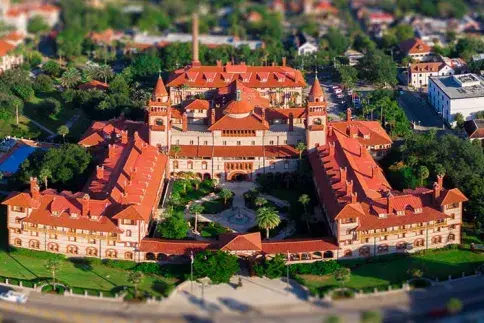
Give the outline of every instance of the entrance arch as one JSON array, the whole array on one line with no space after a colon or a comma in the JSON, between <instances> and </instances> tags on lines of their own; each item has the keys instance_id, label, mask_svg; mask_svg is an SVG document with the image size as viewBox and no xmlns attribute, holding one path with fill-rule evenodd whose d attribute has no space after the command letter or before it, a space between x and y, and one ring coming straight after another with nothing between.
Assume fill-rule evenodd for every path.
<instances>
[{"instance_id":1,"label":"entrance arch","mask_svg":"<svg viewBox=\"0 0 484 323\"><path fill-rule=\"evenodd\" d=\"M251 181L251 175L245 172L241 171L233 171L227 175L227 181Z\"/></svg>"}]
</instances>

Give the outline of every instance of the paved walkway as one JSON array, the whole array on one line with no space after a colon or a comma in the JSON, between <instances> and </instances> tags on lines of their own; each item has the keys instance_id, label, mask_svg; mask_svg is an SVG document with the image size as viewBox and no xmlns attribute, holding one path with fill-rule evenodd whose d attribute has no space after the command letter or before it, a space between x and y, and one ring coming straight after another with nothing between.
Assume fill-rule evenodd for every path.
<instances>
[{"instance_id":1,"label":"paved walkway","mask_svg":"<svg viewBox=\"0 0 484 323\"><path fill-rule=\"evenodd\" d=\"M67 128L70 129L77 121L79 119L80 115L81 114L77 113L71 117L66 123ZM56 133L52 134L46 139L52 140L59 135Z\"/></svg>"},{"instance_id":2,"label":"paved walkway","mask_svg":"<svg viewBox=\"0 0 484 323\"><path fill-rule=\"evenodd\" d=\"M38 122L34 120L27 116L28 115L23 114L23 116L38 127L42 129L42 130L46 132L50 135L57 135L49 129L44 126Z\"/></svg>"}]
</instances>

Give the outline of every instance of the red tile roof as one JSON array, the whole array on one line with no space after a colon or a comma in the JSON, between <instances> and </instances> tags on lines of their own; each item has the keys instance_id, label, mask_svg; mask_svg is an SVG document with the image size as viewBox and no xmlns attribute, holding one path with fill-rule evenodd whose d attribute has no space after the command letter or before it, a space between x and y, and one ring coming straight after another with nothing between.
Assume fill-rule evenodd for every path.
<instances>
[{"instance_id":1,"label":"red tile roof","mask_svg":"<svg viewBox=\"0 0 484 323\"><path fill-rule=\"evenodd\" d=\"M471 139L483 139L484 137L484 120L480 119L476 119L474 120L470 120L465 122L464 124L464 128L466 132L468 137Z\"/></svg>"},{"instance_id":2,"label":"red tile roof","mask_svg":"<svg viewBox=\"0 0 484 323\"><path fill-rule=\"evenodd\" d=\"M156 96L164 96L168 95L167 91L164 84L163 80L160 75L155 86L153 93Z\"/></svg>"},{"instance_id":3,"label":"red tile roof","mask_svg":"<svg viewBox=\"0 0 484 323\"><path fill-rule=\"evenodd\" d=\"M108 89L109 87L110 86L106 83L97 80L93 80L86 83L79 85L78 88L80 90L86 90L95 89L104 91Z\"/></svg>"},{"instance_id":4,"label":"red tile roof","mask_svg":"<svg viewBox=\"0 0 484 323\"><path fill-rule=\"evenodd\" d=\"M210 249L212 244L213 243L205 241L189 240L170 240L149 238L145 238L141 240L139 250L143 252L162 253L169 255L188 255L192 252L200 251Z\"/></svg>"},{"instance_id":5,"label":"red tile roof","mask_svg":"<svg viewBox=\"0 0 484 323\"><path fill-rule=\"evenodd\" d=\"M229 251L259 251L262 249L260 232L256 232L252 233L248 233L244 234L232 233L223 234L219 236L220 246L220 250Z\"/></svg>"},{"instance_id":6,"label":"red tile roof","mask_svg":"<svg viewBox=\"0 0 484 323\"><path fill-rule=\"evenodd\" d=\"M384 129L383 129L378 121L364 121L354 120L350 122L344 121L340 121L330 122L329 125L333 127L333 129L338 131L344 135L349 136L349 126L354 126L353 130L356 135L359 142L365 146L389 145L393 142Z\"/></svg>"},{"instance_id":7,"label":"red tile roof","mask_svg":"<svg viewBox=\"0 0 484 323\"><path fill-rule=\"evenodd\" d=\"M245 85L252 88L304 87L306 85L303 77L300 71L294 69L286 66L249 66L244 64L236 65L228 64L224 66L188 66L182 69L176 70L171 76L167 86L170 87L177 87L182 85L186 85L190 87L215 88L227 87L228 82L235 80L239 80ZM210 73L214 73L214 77L209 79L205 77L206 73ZM269 73L267 79L262 77L261 73Z\"/></svg>"},{"instance_id":8,"label":"red tile roof","mask_svg":"<svg viewBox=\"0 0 484 323\"><path fill-rule=\"evenodd\" d=\"M8 53L14 49L16 47L6 41L1 39L0 40L0 57L6 56Z\"/></svg>"},{"instance_id":9,"label":"red tile roof","mask_svg":"<svg viewBox=\"0 0 484 323\"><path fill-rule=\"evenodd\" d=\"M445 191L442 199L440 203L440 205L444 205L468 201L468 200L462 192L457 188L454 188L447 191Z\"/></svg>"},{"instance_id":10,"label":"red tile roof","mask_svg":"<svg viewBox=\"0 0 484 323\"><path fill-rule=\"evenodd\" d=\"M254 105L253 105L247 101L243 100L244 101L238 101L234 100L230 102L229 102L224 111L225 114L244 114L249 113L255 109Z\"/></svg>"},{"instance_id":11,"label":"red tile roof","mask_svg":"<svg viewBox=\"0 0 484 323\"><path fill-rule=\"evenodd\" d=\"M263 253L268 254L287 254L287 252L291 253L310 252L314 252L318 251L321 252L337 250L338 248L337 244L331 239L322 238L324 239L291 239L275 241L262 241L262 249Z\"/></svg>"},{"instance_id":12,"label":"red tile roof","mask_svg":"<svg viewBox=\"0 0 484 323\"><path fill-rule=\"evenodd\" d=\"M179 145L181 149L177 156L182 157L235 157L294 157L299 155L298 151L293 147L288 145L274 146L215 146ZM170 156L174 156L174 152L170 152Z\"/></svg>"},{"instance_id":13,"label":"red tile roof","mask_svg":"<svg viewBox=\"0 0 484 323\"><path fill-rule=\"evenodd\" d=\"M315 97L319 97L324 96L324 92L322 89L319 81L318 78L316 78L310 90L309 95Z\"/></svg>"},{"instance_id":14,"label":"red tile roof","mask_svg":"<svg viewBox=\"0 0 484 323\"><path fill-rule=\"evenodd\" d=\"M226 115L221 118L208 128L209 131L220 130L268 130L269 128L267 121L263 122L260 116L254 113L242 118L236 118Z\"/></svg>"},{"instance_id":15,"label":"red tile roof","mask_svg":"<svg viewBox=\"0 0 484 323\"><path fill-rule=\"evenodd\" d=\"M437 72L441 70L442 68L446 66L444 63L440 62L424 62L422 63L418 63L410 64L409 68L411 73L426 73Z\"/></svg>"},{"instance_id":16,"label":"red tile roof","mask_svg":"<svg viewBox=\"0 0 484 323\"><path fill-rule=\"evenodd\" d=\"M185 110L208 110L210 106L210 104L208 100L198 99L196 99L191 101L186 105L185 106Z\"/></svg>"},{"instance_id":17,"label":"red tile roof","mask_svg":"<svg viewBox=\"0 0 484 323\"><path fill-rule=\"evenodd\" d=\"M301 119L305 118L306 116L306 109L304 108L290 108L286 109L282 108L267 108L266 111L266 117L268 120L281 119L285 120L289 119L290 114L292 114L294 118Z\"/></svg>"},{"instance_id":18,"label":"red tile roof","mask_svg":"<svg viewBox=\"0 0 484 323\"><path fill-rule=\"evenodd\" d=\"M431 52L431 48L424 42L420 39L418 38L414 38L401 42L399 46L401 50L402 51L407 54L420 54L427 53Z\"/></svg>"}]
</instances>

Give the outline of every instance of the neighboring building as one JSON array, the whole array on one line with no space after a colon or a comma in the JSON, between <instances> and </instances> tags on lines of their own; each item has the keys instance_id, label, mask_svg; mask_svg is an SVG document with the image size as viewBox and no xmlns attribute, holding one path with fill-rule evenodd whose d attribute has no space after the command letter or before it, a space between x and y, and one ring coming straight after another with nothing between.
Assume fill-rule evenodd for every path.
<instances>
[{"instance_id":1,"label":"neighboring building","mask_svg":"<svg viewBox=\"0 0 484 323\"><path fill-rule=\"evenodd\" d=\"M310 55L315 54L318 50L318 46L314 43L310 42L306 42L297 48L298 54L299 56L304 55Z\"/></svg>"},{"instance_id":2,"label":"neighboring building","mask_svg":"<svg viewBox=\"0 0 484 323\"><path fill-rule=\"evenodd\" d=\"M304 14L309 15L323 16L326 15L334 15L338 14L338 9L333 5L331 1L325 0L319 0L315 1L309 0L304 0Z\"/></svg>"},{"instance_id":3,"label":"neighboring building","mask_svg":"<svg viewBox=\"0 0 484 323\"><path fill-rule=\"evenodd\" d=\"M116 41L121 40L124 35L123 33L118 31L114 31L114 30L110 28L106 30L101 32L93 32L95 31L90 32L89 37L94 43L101 45L112 45L114 41Z\"/></svg>"},{"instance_id":4,"label":"neighboring building","mask_svg":"<svg viewBox=\"0 0 484 323\"><path fill-rule=\"evenodd\" d=\"M431 47L424 43L421 39L417 38L413 38L400 43L399 47L403 55L411 57L415 61L428 61L434 59L435 55L431 52Z\"/></svg>"},{"instance_id":5,"label":"neighboring building","mask_svg":"<svg viewBox=\"0 0 484 323\"><path fill-rule=\"evenodd\" d=\"M476 140L480 140L484 147L484 119L472 119L474 120L469 120L464 123L464 129L466 132L467 136L471 141Z\"/></svg>"},{"instance_id":6,"label":"neighboring building","mask_svg":"<svg viewBox=\"0 0 484 323\"><path fill-rule=\"evenodd\" d=\"M424 87L428 85L428 80L430 76L452 75L455 73L453 69L441 62L425 62L419 63L409 64L408 71L408 85L417 88Z\"/></svg>"},{"instance_id":7,"label":"neighboring building","mask_svg":"<svg viewBox=\"0 0 484 323\"><path fill-rule=\"evenodd\" d=\"M8 42L0 39L0 74L7 70L20 66L23 62L23 55L14 53L16 46L15 46Z\"/></svg>"},{"instance_id":8,"label":"neighboring building","mask_svg":"<svg viewBox=\"0 0 484 323\"><path fill-rule=\"evenodd\" d=\"M28 21L35 16L39 16L43 18L46 24L52 27L58 23L60 15L60 7L40 1L31 1L23 3L11 4L9 0L2 0L0 3L0 20L6 24L14 27L16 31L23 34L27 34Z\"/></svg>"},{"instance_id":9,"label":"neighboring building","mask_svg":"<svg viewBox=\"0 0 484 323\"><path fill-rule=\"evenodd\" d=\"M357 18L363 23L368 33L372 36L380 39L388 28L388 26L392 24L395 20L394 16L388 13L381 10L365 7L361 7L356 13Z\"/></svg>"},{"instance_id":10,"label":"neighboring building","mask_svg":"<svg viewBox=\"0 0 484 323\"><path fill-rule=\"evenodd\" d=\"M476 54L472 56L472 60L475 62L479 61L484 60L484 53L479 53L481 54Z\"/></svg>"},{"instance_id":11,"label":"neighboring building","mask_svg":"<svg viewBox=\"0 0 484 323\"><path fill-rule=\"evenodd\" d=\"M344 54L344 56L348 59L349 63L350 66L354 66L358 64L359 60L364 57L364 54L358 51L352 49L348 49Z\"/></svg>"},{"instance_id":12,"label":"neighboring building","mask_svg":"<svg viewBox=\"0 0 484 323\"><path fill-rule=\"evenodd\" d=\"M95 90L105 91L109 88L109 84L100 81L94 80L93 80L86 83L79 85L78 88L80 90L84 90L84 91L88 90L97 89Z\"/></svg>"},{"instance_id":13,"label":"neighboring building","mask_svg":"<svg viewBox=\"0 0 484 323\"><path fill-rule=\"evenodd\" d=\"M454 124L454 118L456 113L461 113L466 120L473 119L473 114L484 109L484 81L481 76L474 74L460 74L462 75L444 76L432 76L429 78L428 93L428 99L430 103L439 114L450 124Z\"/></svg>"}]
</instances>

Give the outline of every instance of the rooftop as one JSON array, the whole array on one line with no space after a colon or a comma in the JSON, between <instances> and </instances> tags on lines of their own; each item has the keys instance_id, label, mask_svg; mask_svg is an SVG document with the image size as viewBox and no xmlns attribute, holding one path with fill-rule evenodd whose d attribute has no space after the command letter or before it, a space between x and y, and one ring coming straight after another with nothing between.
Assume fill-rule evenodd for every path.
<instances>
[{"instance_id":1,"label":"rooftop","mask_svg":"<svg viewBox=\"0 0 484 323\"><path fill-rule=\"evenodd\" d=\"M475 98L484 97L484 80L479 76L475 74L461 74L463 75L445 76L431 76L430 78L436 86L440 88L450 99L454 99Z\"/></svg>"}]
</instances>

